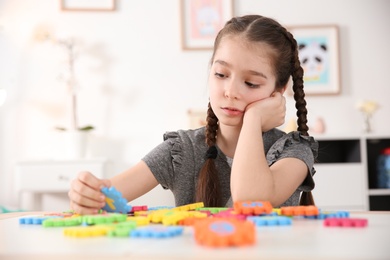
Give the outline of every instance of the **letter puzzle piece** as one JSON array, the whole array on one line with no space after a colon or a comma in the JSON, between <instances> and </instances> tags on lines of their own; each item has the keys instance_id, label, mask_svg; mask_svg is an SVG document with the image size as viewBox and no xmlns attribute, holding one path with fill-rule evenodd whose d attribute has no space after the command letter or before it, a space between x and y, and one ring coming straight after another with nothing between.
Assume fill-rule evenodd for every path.
<instances>
[{"instance_id":1,"label":"letter puzzle piece","mask_svg":"<svg viewBox=\"0 0 390 260\"><path fill-rule=\"evenodd\" d=\"M239 214L249 215L253 215L270 214L272 211L272 205L267 201L238 201L234 203L234 211Z\"/></svg>"},{"instance_id":2,"label":"letter puzzle piece","mask_svg":"<svg viewBox=\"0 0 390 260\"><path fill-rule=\"evenodd\" d=\"M122 222L117 224L113 226L114 228L113 230L109 230L107 234L108 236L113 237L129 237L130 234L132 230L133 230L137 227L137 223L134 221L125 221L127 222Z\"/></svg>"},{"instance_id":3,"label":"letter puzzle piece","mask_svg":"<svg viewBox=\"0 0 390 260\"><path fill-rule=\"evenodd\" d=\"M108 187L104 187L101 189L102 193L106 196L106 203L104 207L102 209L108 212L113 212L126 214L131 211L132 207L126 203L128 203L126 199L122 197L122 194L117 190L113 187L107 188Z\"/></svg>"},{"instance_id":4,"label":"letter puzzle piece","mask_svg":"<svg viewBox=\"0 0 390 260\"><path fill-rule=\"evenodd\" d=\"M305 216L305 218L314 219L321 219L321 220L329 218L349 218L350 214L348 211L328 211L322 212L320 210L318 215L310 216Z\"/></svg>"},{"instance_id":5,"label":"letter puzzle piece","mask_svg":"<svg viewBox=\"0 0 390 260\"><path fill-rule=\"evenodd\" d=\"M222 211L225 211L230 209L231 208L221 207L201 207L196 209L197 211L208 212L211 214L216 214Z\"/></svg>"},{"instance_id":6,"label":"letter puzzle piece","mask_svg":"<svg viewBox=\"0 0 390 260\"><path fill-rule=\"evenodd\" d=\"M203 245L213 247L220 247L239 246L250 245L255 243L256 234L255 231L255 227L253 223L248 221L242 221L234 219L212 218L207 218L195 222L194 225L195 239L197 243Z\"/></svg>"},{"instance_id":7,"label":"letter puzzle piece","mask_svg":"<svg viewBox=\"0 0 390 260\"><path fill-rule=\"evenodd\" d=\"M311 206L293 206L281 207L281 215L288 216L315 216L319 214L319 211L317 207L315 206L309 205Z\"/></svg>"},{"instance_id":8,"label":"letter puzzle piece","mask_svg":"<svg viewBox=\"0 0 390 260\"><path fill-rule=\"evenodd\" d=\"M64 235L66 236L82 238L86 237L90 237L103 236L107 235L108 232L114 228L112 227L100 225L96 226L77 227L65 228L64 231Z\"/></svg>"},{"instance_id":9,"label":"letter puzzle piece","mask_svg":"<svg viewBox=\"0 0 390 260\"><path fill-rule=\"evenodd\" d=\"M82 217L83 221L84 224L88 225L92 225L107 224L117 222L123 222L127 220L127 216L126 214L116 213L107 213L109 214L90 215L85 215Z\"/></svg>"},{"instance_id":10,"label":"letter puzzle piece","mask_svg":"<svg viewBox=\"0 0 390 260\"><path fill-rule=\"evenodd\" d=\"M178 236L182 234L184 229L183 227L179 226L148 226L139 228L136 229L131 231L130 236L136 238L165 238Z\"/></svg>"},{"instance_id":11,"label":"letter puzzle piece","mask_svg":"<svg viewBox=\"0 0 390 260\"><path fill-rule=\"evenodd\" d=\"M198 202L196 203L188 204L181 206L176 207L171 210L176 211L187 211L194 210L205 207L203 202Z\"/></svg>"},{"instance_id":12,"label":"letter puzzle piece","mask_svg":"<svg viewBox=\"0 0 390 260\"><path fill-rule=\"evenodd\" d=\"M78 226L82 224L82 217L78 216L79 217L56 218L50 218L43 221L42 224L43 227L61 227L74 226Z\"/></svg>"},{"instance_id":13,"label":"letter puzzle piece","mask_svg":"<svg viewBox=\"0 0 390 260\"><path fill-rule=\"evenodd\" d=\"M231 209L223 211L221 211L213 215L213 217L228 218L233 218L239 220L245 220L247 217L247 215L241 214L236 213L236 212Z\"/></svg>"},{"instance_id":14,"label":"letter puzzle piece","mask_svg":"<svg viewBox=\"0 0 390 260\"><path fill-rule=\"evenodd\" d=\"M252 222L257 226L281 226L292 225L292 220L290 217L282 216L249 216L248 215L247 220Z\"/></svg>"},{"instance_id":15,"label":"letter puzzle piece","mask_svg":"<svg viewBox=\"0 0 390 260\"><path fill-rule=\"evenodd\" d=\"M47 219L53 218L57 218L59 217L43 216L38 216L34 217L23 217L19 219L19 223L21 224L30 225L40 225Z\"/></svg>"},{"instance_id":16,"label":"letter puzzle piece","mask_svg":"<svg viewBox=\"0 0 390 260\"><path fill-rule=\"evenodd\" d=\"M368 221L367 219L359 218L328 218L324 220L324 226L331 227L365 227L368 225Z\"/></svg>"}]
</instances>

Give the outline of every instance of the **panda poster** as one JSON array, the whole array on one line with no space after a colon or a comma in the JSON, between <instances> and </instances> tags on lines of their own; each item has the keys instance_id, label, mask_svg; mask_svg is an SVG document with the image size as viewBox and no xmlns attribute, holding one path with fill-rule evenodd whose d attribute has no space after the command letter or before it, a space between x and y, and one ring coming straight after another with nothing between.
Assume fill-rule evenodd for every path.
<instances>
[{"instance_id":1,"label":"panda poster","mask_svg":"<svg viewBox=\"0 0 390 260\"><path fill-rule=\"evenodd\" d=\"M299 57L301 65L304 71L304 79L305 93L308 95L340 94L340 75L338 29L334 24L333 26L312 26L290 27L289 29L296 39L299 50Z\"/></svg>"}]
</instances>

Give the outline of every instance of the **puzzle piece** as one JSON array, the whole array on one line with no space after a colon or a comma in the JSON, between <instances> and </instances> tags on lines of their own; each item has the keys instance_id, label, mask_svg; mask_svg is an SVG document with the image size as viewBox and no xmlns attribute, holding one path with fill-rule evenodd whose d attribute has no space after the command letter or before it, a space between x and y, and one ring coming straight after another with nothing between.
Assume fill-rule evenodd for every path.
<instances>
[{"instance_id":1,"label":"puzzle piece","mask_svg":"<svg viewBox=\"0 0 390 260\"><path fill-rule=\"evenodd\" d=\"M174 212L170 209L161 209L153 211L148 214L148 219L153 223L162 223L162 221L164 217L167 213Z\"/></svg>"},{"instance_id":2,"label":"puzzle piece","mask_svg":"<svg viewBox=\"0 0 390 260\"><path fill-rule=\"evenodd\" d=\"M176 225L179 221L184 219L190 216L187 211L170 211L172 212L168 212L165 214L163 216L161 223L166 226L171 225Z\"/></svg>"},{"instance_id":3,"label":"puzzle piece","mask_svg":"<svg viewBox=\"0 0 390 260\"><path fill-rule=\"evenodd\" d=\"M107 234L108 236L113 237L127 237L130 235L131 231L135 229L137 227L137 223L134 221L125 221L127 222L122 222L115 225L113 229L108 231Z\"/></svg>"},{"instance_id":4,"label":"puzzle piece","mask_svg":"<svg viewBox=\"0 0 390 260\"><path fill-rule=\"evenodd\" d=\"M43 227L59 227L74 226L78 226L82 224L82 217L69 217L65 218L50 218L43 221L42 224Z\"/></svg>"},{"instance_id":5,"label":"puzzle piece","mask_svg":"<svg viewBox=\"0 0 390 260\"><path fill-rule=\"evenodd\" d=\"M149 211L153 211L163 209L172 209L175 207L169 206L156 206L154 207L149 207L148 209Z\"/></svg>"},{"instance_id":6,"label":"puzzle piece","mask_svg":"<svg viewBox=\"0 0 390 260\"><path fill-rule=\"evenodd\" d=\"M195 210L200 211L208 211L212 214L214 214L218 213L222 211L228 210L231 208L221 207L201 207L203 208L198 208Z\"/></svg>"},{"instance_id":7,"label":"puzzle piece","mask_svg":"<svg viewBox=\"0 0 390 260\"><path fill-rule=\"evenodd\" d=\"M82 218L83 223L87 225L92 225L105 224L117 222L122 222L126 221L127 217L127 215L126 214L116 213L108 213L110 214L92 215L84 215Z\"/></svg>"},{"instance_id":8,"label":"puzzle piece","mask_svg":"<svg viewBox=\"0 0 390 260\"><path fill-rule=\"evenodd\" d=\"M76 215L78 214L76 214L72 211L66 211L64 212L53 212L45 213L44 216L51 216L66 217L71 217Z\"/></svg>"},{"instance_id":9,"label":"puzzle piece","mask_svg":"<svg viewBox=\"0 0 390 260\"><path fill-rule=\"evenodd\" d=\"M172 210L177 211L184 211L195 210L199 208L203 208L204 207L204 203L202 202L197 202L199 203L194 203L181 206L173 208Z\"/></svg>"},{"instance_id":10,"label":"puzzle piece","mask_svg":"<svg viewBox=\"0 0 390 260\"><path fill-rule=\"evenodd\" d=\"M290 217L282 216L249 216L248 215L247 220L252 222L257 226L281 226L292 225L292 221Z\"/></svg>"},{"instance_id":11,"label":"puzzle piece","mask_svg":"<svg viewBox=\"0 0 390 260\"><path fill-rule=\"evenodd\" d=\"M242 214L239 214L234 211L231 209L223 211L222 211L213 215L213 217L228 218L233 218L239 220L245 220L247 216Z\"/></svg>"},{"instance_id":12,"label":"puzzle piece","mask_svg":"<svg viewBox=\"0 0 390 260\"><path fill-rule=\"evenodd\" d=\"M201 220L194 223L195 238L196 242L202 245L213 247L222 247L237 246L250 245L255 243L255 225L251 222L245 221L241 221L234 219L211 218L207 218Z\"/></svg>"},{"instance_id":13,"label":"puzzle piece","mask_svg":"<svg viewBox=\"0 0 390 260\"><path fill-rule=\"evenodd\" d=\"M88 226L86 227L78 227L68 228L64 229L64 235L67 236L75 237L79 238L90 237L103 236L107 235L108 232L113 229L113 227L107 226Z\"/></svg>"},{"instance_id":14,"label":"puzzle piece","mask_svg":"<svg viewBox=\"0 0 390 260\"><path fill-rule=\"evenodd\" d=\"M250 215L270 214L272 212L273 208L269 201L238 201L234 203L234 211L239 214Z\"/></svg>"},{"instance_id":15,"label":"puzzle piece","mask_svg":"<svg viewBox=\"0 0 390 260\"><path fill-rule=\"evenodd\" d=\"M41 225L44 220L51 218L55 218L56 217L46 216L39 216L35 217L23 217L19 219L19 223L21 224L30 225Z\"/></svg>"},{"instance_id":16,"label":"puzzle piece","mask_svg":"<svg viewBox=\"0 0 390 260\"><path fill-rule=\"evenodd\" d=\"M146 216L128 216L127 219L127 221L131 221L135 222L137 226L142 226L149 225L150 223L150 221L148 217Z\"/></svg>"},{"instance_id":17,"label":"puzzle piece","mask_svg":"<svg viewBox=\"0 0 390 260\"><path fill-rule=\"evenodd\" d=\"M101 189L102 193L106 196L106 203L104 207L102 209L108 212L113 212L122 213L126 214L131 211L132 207L126 203L128 203L126 199L122 197L122 194L114 187L106 188L108 187L104 187Z\"/></svg>"},{"instance_id":18,"label":"puzzle piece","mask_svg":"<svg viewBox=\"0 0 390 260\"><path fill-rule=\"evenodd\" d=\"M132 208L130 212L132 213L142 211L148 211L148 207L145 205L141 205L143 206L132 206Z\"/></svg>"},{"instance_id":19,"label":"puzzle piece","mask_svg":"<svg viewBox=\"0 0 390 260\"><path fill-rule=\"evenodd\" d=\"M182 234L184 228L180 226L146 226L148 227L143 227L133 230L130 234L131 237L146 238L166 238L171 237L178 236Z\"/></svg>"},{"instance_id":20,"label":"puzzle piece","mask_svg":"<svg viewBox=\"0 0 390 260\"><path fill-rule=\"evenodd\" d=\"M281 215L288 216L315 216L319 214L319 211L317 207L315 206L310 205L308 206L295 206L281 207Z\"/></svg>"},{"instance_id":21,"label":"puzzle piece","mask_svg":"<svg viewBox=\"0 0 390 260\"><path fill-rule=\"evenodd\" d=\"M368 221L367 219L357 218L328 218L324 220L324 226L331 227L365 227L368 225Z\"/></svg>"},{"instance_id":22,"label":"puzzle piece","mask_svg":"<svg viewBox=\"0 0 390 260\"><path fill-rule=\"evenodd\" d=\"M320 210L318 215L310 216L305 216L305 218L314 219L319 219L336 218L349 218L350 214L348 211L338 211L322 212Z\"/></svg>"}]
</instances>

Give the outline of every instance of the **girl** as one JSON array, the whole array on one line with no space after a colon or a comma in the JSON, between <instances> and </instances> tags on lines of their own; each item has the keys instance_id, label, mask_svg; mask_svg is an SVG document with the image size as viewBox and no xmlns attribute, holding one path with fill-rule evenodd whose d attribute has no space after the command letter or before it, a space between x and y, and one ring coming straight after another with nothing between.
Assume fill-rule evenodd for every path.
<instances>
[{"instance_id":1,"label":"girl","mask_svg":"<svg viewBox=\"0 0 390 260\"><path fill-rule=\"evenodd\" d=\"M318 150L318 144L313 138L308 136L307 113L303 87L303 71L299 62L297 44L291 33L271 18L255 15L232 18L217 35L214 46L209 77L210 94L206 126L195 130L183 130L165 133L163 142L155 148L133 167L109 180L98 179L89 172L81 172L72 183L69 195L71 208L76 212L82 214L95 213L105 205L105 199L100 190L105 186L115 186L129 202L144 194L159 184L173 192L177 206L201 201L208 207L231 207L233 201L248 200L267 200L275 207L293 205L298 205L301 192L301 205L314 204L310 191L314 188L313 176L315 172L313 166ZM285 123L285 99L283 95L292 76L294 96L296 102L298 130L287 134L275 128Z\"/></svg>"}]
</instances>

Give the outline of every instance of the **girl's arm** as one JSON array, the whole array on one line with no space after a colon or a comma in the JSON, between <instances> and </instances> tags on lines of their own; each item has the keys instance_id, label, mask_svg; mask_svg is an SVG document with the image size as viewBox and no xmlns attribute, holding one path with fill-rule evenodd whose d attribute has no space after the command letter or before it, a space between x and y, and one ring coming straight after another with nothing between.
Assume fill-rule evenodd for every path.
<instances>
[{"instance_id":1,"label":"girl's arm","mask_svg":"<svg viewBox=\"0 0 390 260\"><path fill-rule=\"evenodd\" d=\"M96 178L92 173L86 172L80 172L75 180L72 181L71 188L68 194L70 199L70 206L76 213L83 214L96 214L105 204L105 199L104 195L101 191L101 188L106 187L113 186L129 201L133 200L153 189L158 183L154 176L146 164L142 160L139 163L122 173L114 177L109 180L105 179L104 180Z\"/></svg>"},{"instance_id":2,"label":"girl's arm","mask_svg":"<svg viewBox=\"0 0 390 260\"><path fill-rule=\"evenodd\" d=\"M123 197L125 197L129 202L143 195L158 185L158 182L149 168L143 160L136 164L136 165L122 173L111 178L111 182L114 187L121 192Z\"/></svg>"},{"instance_id":3,"label":"girl's arm","mask_svg":"<svg viewBox=\"0 0 390 260\"><path fill-rule=\"evenodd\" d=\"M284 121L284 98L278 93L271 97L254 103L248 106L244 116L244 120L236 148L232 167L231 180L231 191L233 201L246 200L263 200L270 201L273 206L278 206L287 200L304 180L308 172L308 168L304 162L295 158L287 158L279 160L269 167L265 156L262 133L282 124Z\"/></svg>"}]
</instances>

